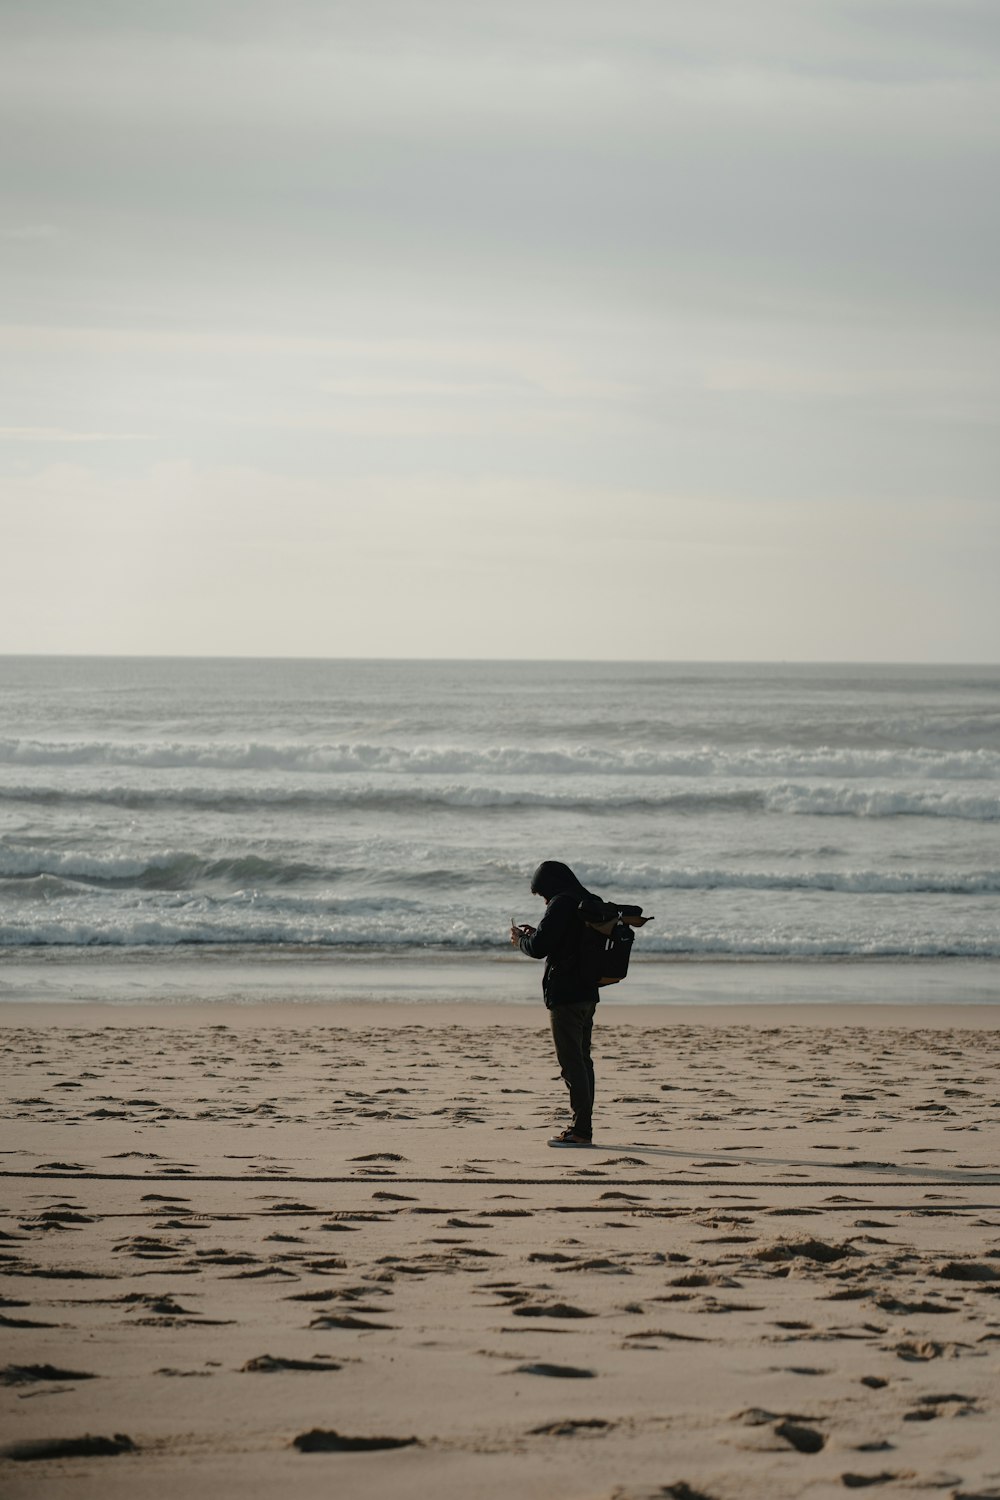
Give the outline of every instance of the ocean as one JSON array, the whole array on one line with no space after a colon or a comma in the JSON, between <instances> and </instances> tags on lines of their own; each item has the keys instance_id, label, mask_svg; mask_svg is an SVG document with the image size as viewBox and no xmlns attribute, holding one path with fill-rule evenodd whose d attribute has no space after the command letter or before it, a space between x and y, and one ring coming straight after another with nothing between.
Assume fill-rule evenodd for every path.
<instances>
[{"instance_id":1,"label":"ocean","mask_svg":"<svg viewBox=\"0 0 1000 1500\"><path fill-rule=\"evenodd\" d=\"M938 667L6 657L0 664L0 949L56 954L297 953L335 950L357 957L487 955L506 951L509 917L536 922L541 904L528 893L531 870L544 857L565 860L600 895L639 903L656 918L637 938L637 954L656 960L988 960L1000 958L1000 667Z\"/></svg>"}]
</instances>

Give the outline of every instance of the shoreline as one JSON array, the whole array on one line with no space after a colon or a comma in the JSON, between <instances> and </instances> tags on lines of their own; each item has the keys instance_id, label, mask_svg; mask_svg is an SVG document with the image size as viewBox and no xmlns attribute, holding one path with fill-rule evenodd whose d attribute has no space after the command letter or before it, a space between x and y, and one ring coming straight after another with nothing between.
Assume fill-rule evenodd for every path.
<instances>
[{"instance_id":1,"label":"shoreline","mask_svg":"<svg viewBox=\"0 0 1000 1500\"><path fill-rule=\"evenodd\" d=\"M434 1007L499 1010L508 1020L519 1012L540 1010L540 965L505 951L471 957L464 954L345 954L341 952L226 951L46 951L0 955L0 1016L9 1016L14 1005L50 1012L57 1006L165 1007L304 1008L314 1013L318 1006L341 1012L344 1007L396 1006L408 1012ZM1000 960L982 959L673 959L647 957L634 960L626 981L603 992L601 1015L626 1009L640 1011L648 1022L659 1011L677 1020L681 1013L773 1008L790 1022L792 1010L838 1007L857 1014L872 1008L942 1010L957 1018L959 1009L989 1012L1000 1005Z\"/></svg>"},{"instance_id":2,"label":"shoreline","mask_svg":"<svg viewBox=\"0 0 1000 1500\"><path fill-rule=\"evenodd\" d=\"M109 1002L91 1001L8 1002L0 1004L0 1030L26 1028L127 1029L144 1030L197 1028L242 1030L356 1030L374 1026L393 1029L548 1030L548 1016L542 1003L512 1005L487 1002L432 1002L380 1000L295 1002L270 999L254 1001ZM1000 1007L985 1003L969 1005L852 1004L667 1005L655 1006L603 1003L598 1009L595 1048L600 1048L598 1032L698 1027L707 1030L745 1029L768 1032L804 1029L819 1031L851 1029L948 1032L963 1031L1000 1032Z\"/></svg>"}]
</instances>

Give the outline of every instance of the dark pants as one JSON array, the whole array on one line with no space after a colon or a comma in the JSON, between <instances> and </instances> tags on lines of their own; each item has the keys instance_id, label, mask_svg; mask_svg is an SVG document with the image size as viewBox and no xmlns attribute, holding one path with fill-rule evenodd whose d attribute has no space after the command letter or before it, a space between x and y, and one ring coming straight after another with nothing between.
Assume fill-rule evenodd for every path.
<instances>
[{"instance_id":1,"label":"dark pants","mask_svg":"<svg viewBox=\"0 0 1000 1500\"><path fill-rule=\"evenodd\" d=\"M552 1007L549 1012L553 1039L562 1077L569 1089L574 1132L587 1139L592 1138L592 1117L595 1089L594 1069L591 1054L591 1039L596 1002L566 1004Z\"/></svg>"}]
</instances>

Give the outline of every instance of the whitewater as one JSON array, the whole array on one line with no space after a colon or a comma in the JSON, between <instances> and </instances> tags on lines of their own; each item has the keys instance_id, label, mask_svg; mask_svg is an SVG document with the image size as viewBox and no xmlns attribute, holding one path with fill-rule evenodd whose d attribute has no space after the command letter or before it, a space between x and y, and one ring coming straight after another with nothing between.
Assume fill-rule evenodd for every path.
<instances>
[{"instance_id":1,"label":"whitewater","mask_svg":"<svg viewBox=\"0 0 1000 1500\"><path fill-rule=\"evenodd\" d=\"M0 948L13 952L339 951L350 955L495 954L505 948L508 914L537 921L538 903L528 892L529 873L542 858L562 858L603 896L640 901L657 919L641 936L641 953L659 960L999 959L1000 668L19 658L2 658L0 671Z\"/></svg>"}]
</instances>

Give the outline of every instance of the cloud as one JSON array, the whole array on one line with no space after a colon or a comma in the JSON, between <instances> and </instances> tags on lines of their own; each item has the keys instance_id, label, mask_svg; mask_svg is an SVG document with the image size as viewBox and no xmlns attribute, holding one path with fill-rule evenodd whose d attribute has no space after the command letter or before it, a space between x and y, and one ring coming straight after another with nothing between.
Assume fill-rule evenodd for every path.
<instances>
[{"instance_id":1,"label":"cloud","mask_svg":"<svg viewBox=\"0 0 1000 1500\"><path fill-rule=\"evenodd\" d=\"M31 245L55 239L60 231L52 224L23 224L4 227L0 227L0 241L19 243Z\"/></svg>"},{"instance_id":2,"label":"cloud","mask_svg":"<svg viewBox=\"0 0 1000 1500\"><path fill-rule=\"evenodd\" d=\"M113 480L81 465L57 465L7 484L9 513L0 598L0 630L7 651L71 649L94 652L328 655L539 656L642 658L983 660L1000 624L995 578L1000 559L1000 511L993 505L895 502L874 507L843 497L827 502L766 501L753 504L610 486L500 480L459 483L447 475L386 475L333 483L253 470L171 464ZM935 588L964 589L961 614L927 609Z\"/></svg>"},{"instance_id":3,"label":"cloud","mask_svg":"<svg viewBox=\"0 0 1000 1500\"><path fill-rule=\"evenodd\" d=\"M423 52L456 55L505 52L605 59L674 55L711 68L735 61L796 67L809 59L820 72L977 68L1000 46L1000 23L993 0L907 0L904 24L897 0L866 0L846 6L841 0L811 0L807 7L787 0L723 0L676 0L667 8L657 0L622 0L611 9L603 0L480 0L472 8L463 0L370 0L362 7L349 0L286 0L279 8L268 0L178 0L136 9L128 2L81 7L76 0L8 0L4 17L11 35L121 44L123 40L158 46L169 40L234 46L258 36L272 46L289 45L308 49L335 42L352 51L369 50L382 54Z\"/></svg>"},{"instance_id":4,"label":"cloud","mask_svg":"<svg viewBox=\"0 0 1000 1500\"><path fill-rule=\"evenodd\" d=\"M91 443L146 442L153 440L151 434L71 431L55 428L33 427L0 427L0 441L39 443Z\"/></svg>"},{"instance_id":5,"label":"cloud","mask_svg":"<svg viewBox=\"0 0 1000 1500\"><path fill-rule=\"evenodd\" d=\"M21 572L51 602L45 640L138 640L153 648L336 650L357 628L366 648L448 650L448 618L472 651L553 655L554 641L510 623L512 591L524 577L557 621L561 651L604 653L611 610L616 652L627 655L638 630L662 654L892 655L945 649L911 604L918 583L946 587L953 650L977 655L996 620L981 586L998 465L997 299L1000 9L985 0L711 0L481 0L175 0L171 5L12 0L0 62L0 159L8 186L1 270L19 323L0 329L1 464L15 513ZM30 508L65 517L57 570L31 569L29 545L53 553ZM570 631L574 584L601 600L601 623ZM86 464L61 466L45 445L79 445ZM858 593L855 624L845 620L843 600Z\"/></svg>"}]
</instances>

